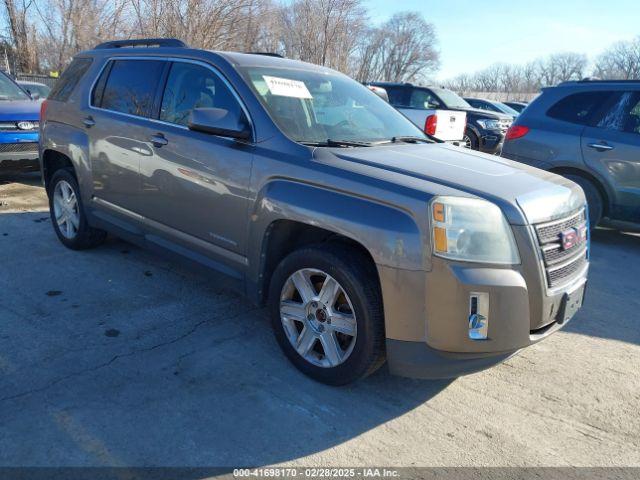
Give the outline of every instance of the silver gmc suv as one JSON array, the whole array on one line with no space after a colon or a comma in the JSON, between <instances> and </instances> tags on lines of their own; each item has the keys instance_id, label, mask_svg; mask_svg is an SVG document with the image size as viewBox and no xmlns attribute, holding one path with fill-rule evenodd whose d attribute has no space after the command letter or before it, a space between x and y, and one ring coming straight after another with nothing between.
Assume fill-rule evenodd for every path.
<instances>
[{"instance_id":1,"label":"silver gmc suv","mask_svg":"<svg viewBox=\"0 0 640 480\"><path fill-rule=\"evenodd\" d=\"M583 301L589 258L584 192L576 184L556 174L433 140L366 87L331 69L267 55L192 50L176 39L111 41L77 55L42 108L40 158L55 233L67 248L82 249L98 245L109 232L127 240L172 254L220 273L258 304L268 304L276 339L296 368L319 381L336 385L362 378L387 362L391 373L422 378L454 377L488 368L556 331L570 320Z\"/></svg>"}]
</instances>

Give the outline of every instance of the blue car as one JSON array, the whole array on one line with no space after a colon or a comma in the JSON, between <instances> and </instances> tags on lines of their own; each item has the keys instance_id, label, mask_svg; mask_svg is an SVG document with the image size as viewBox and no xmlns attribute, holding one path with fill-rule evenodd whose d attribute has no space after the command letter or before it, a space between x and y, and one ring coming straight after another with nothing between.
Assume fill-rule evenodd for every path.
<instances>
[{"instance_id":1,"label":"blue car","mask_svg":"<svg viewBox=\"0 0 640 480\"><path fill-rule=\"evenodd\" d=\"M8 76L0 71L0 172L14 172L35 171L39 170L38 155L39 121L41 101L36 101L19 86Z\"/></svg>"}]
</instances>

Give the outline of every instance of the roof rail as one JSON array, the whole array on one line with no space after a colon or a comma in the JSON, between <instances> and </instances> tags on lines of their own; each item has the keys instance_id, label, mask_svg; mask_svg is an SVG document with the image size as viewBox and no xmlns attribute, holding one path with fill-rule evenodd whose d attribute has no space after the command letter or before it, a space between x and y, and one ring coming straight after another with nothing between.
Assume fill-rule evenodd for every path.
<instances>
[{"instance_id":1,"label":"roof rail","mask_svg":"<svg viewBox=\"0 0 640 480\"><path fill-rule=\"evenodd\" d=\"M640 79L608 79L608 80L596 78L586 78L581 80L577 83L636 83L636 84L640 82Z\"/></svg>"},{"instance_id":2,"label":"roof rail","mask_svg":"<svg viewBox=\"0 0 640 480\"><path fill-rule=\"evenodd\" d=\"M283 55L277 53L269 52L246 52L247 54L258 55L268 56L273 57L280 58L284 58Z\"/></svg>"},{"instance_id":3,"label":"roof rail","mask_svg":"<svg viewBox=\"0 0 640 480\"><path fill-rule=\"evenodd\" d=\"M162 47L185 48L188 46L180 40L173 38L151 38L149 39L139 39L117 40L101 43L94 47L94 49L109 49L131 47L148 47L153 46Z\"/></svg>"}]
</instances>

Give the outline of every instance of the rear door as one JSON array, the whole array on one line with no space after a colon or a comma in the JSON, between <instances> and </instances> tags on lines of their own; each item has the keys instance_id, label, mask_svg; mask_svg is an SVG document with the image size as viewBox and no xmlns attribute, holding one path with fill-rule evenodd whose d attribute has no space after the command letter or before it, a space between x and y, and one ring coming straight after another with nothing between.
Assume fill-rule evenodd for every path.
<instances>
[{"instance_id":1,"label":"rear door","mask_svg":"<svg viewBox=\"0 0 640 480\"><path fill-rule=\"evenodd\" d=\"M90 156L93 178L93 188L96 204L100 207L124 213L131 212L140 213L142 209L140 201L141 193L140 168L141 160L150 157L153 153L150 138L153 132L151 118L158 87L168 62L161 60L131 59L114 59L107 63L93 89L90 108L84 112L82 122L87 130L90 141Z\"/></svg>"},{"instance_id":2,"label":"rear door","mask_svg":"<svg viewBox=\"0 0 640 480\"><path fill-rule=\"evenodd\" d=\"M190 130L187 125L190 113L195 108L220 108L246 116L246 112L231 86L217 70L210 66L197 62L176 60L171 65L164 88L158 118L151 133L156 141L151 147L154 155L142 157L140 162L142 185L140 213L150 220L150 226L174 242L182 244L205 255L227 259L240 260L237 255L245 252L249 202L248 195L254 147L252 143Z\"/></svg>"},{"instance_id":3,"label":"rear door","mask_svg":"<svg viewBox=\"0 0 640 480\"><path fill-rule=\"evenodd\" d=\"M640 91L617 92L606 108L591 125L585 127L581 139L581 145L584 161L591 168L607 179L615 195L610 216L615 219L640 223Z\"/></svg>"}]
</instances>

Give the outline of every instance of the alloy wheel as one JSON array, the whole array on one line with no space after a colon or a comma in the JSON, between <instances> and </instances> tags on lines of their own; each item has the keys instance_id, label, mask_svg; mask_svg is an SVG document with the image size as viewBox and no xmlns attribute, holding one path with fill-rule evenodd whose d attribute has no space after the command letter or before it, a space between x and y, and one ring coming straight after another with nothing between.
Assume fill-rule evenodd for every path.
<instances>
[{"instance_id":1,"label":"alloy wheel","mask_svg":"<svg viewBox=\"0 0 640 480\"><path fill-rule=\"evenodd\" d=\"M80 222L80 217L78 201L75 193L71 185L66 180L60 180L56 185L54 190L53 199L54 216L60 232L64 237L71 240L77 236Z\"/></svg>"},{"instance_id":2,"label":"alloy wheel","mask_svg":"<svg viewBox=\"0 0 640 480\"><path fill-rule=\"evenodd\" d=\"M332 277L321 270L305 268L291 274L283 286L280 298L280 317L287 338L298 354L311 364L326 368L335 367L345 362L352 353L357 338L357 322L352 304L344 288Z\"/></svg>"}]
</instances>

